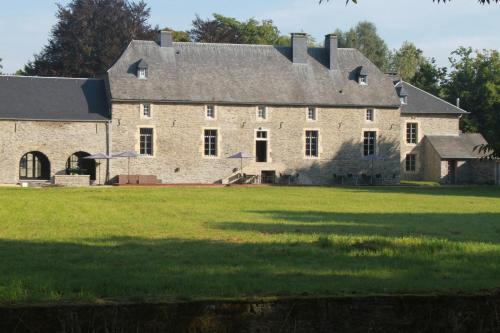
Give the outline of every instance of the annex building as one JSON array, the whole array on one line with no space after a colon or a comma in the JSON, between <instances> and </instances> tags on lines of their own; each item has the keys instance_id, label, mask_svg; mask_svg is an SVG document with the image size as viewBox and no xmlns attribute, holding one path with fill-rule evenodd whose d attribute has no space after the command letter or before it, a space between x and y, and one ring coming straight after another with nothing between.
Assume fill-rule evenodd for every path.
<instances>
[{"instance_id":1,"label":"annex building","mask_svg":"<svg viewBox=\"0 0 500 333\"><path fill-rule=\"evenodd\" d=\"M0 183L14 183L34 181L53 181L54 177L75 174L87 174L92 181L113 181L128 174L153 177L162 183L239 183L270 182L294 184L396 184L403 180L428 180L451 184L499 182L500 166L494 161L484 161L475 147L486 142L480 134L461 134L458 120L467 112L409 84L392 78L381 71L357 50L338 48L336 35L326 35L323 48L308 48L305 33L292 34L292 47L172 42L172 33L162 31L158 41L132 41L103 79L82 79L0 76ZM130 159L90 160L84 157L98 153L109 155L134 150L140 157Z\"/></svg>"}]
</instances>

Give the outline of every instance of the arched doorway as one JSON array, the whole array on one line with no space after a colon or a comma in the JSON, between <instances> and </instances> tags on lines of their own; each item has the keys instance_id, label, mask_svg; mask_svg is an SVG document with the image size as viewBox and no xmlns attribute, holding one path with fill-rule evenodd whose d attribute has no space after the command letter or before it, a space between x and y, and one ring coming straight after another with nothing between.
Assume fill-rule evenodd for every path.
<instances>
[{"instance_id":1,"label":"arched doorway","mask_svg":"<svg viewBox=\"0 0 500 333\"><path fill-rule=\"evenodd\" d=\"M70 174L89 175L91 180L96 180L96 164L95 160L93 160L84 158L91 155L85 152L76 152L69 157L66 163L66 174Z\"/></svg>"},{"instance_id":2,"label":"arched doorway","mask_svg":"<svg viewBox=\"0 0 500 333\"><path fill-rule=\"evenodd\" d=\"M46 155L40 152L34 151L23 155L20 161L19 174L20 180L50 180L50 164L49 160Z\"/></svg>"}]
</instances>

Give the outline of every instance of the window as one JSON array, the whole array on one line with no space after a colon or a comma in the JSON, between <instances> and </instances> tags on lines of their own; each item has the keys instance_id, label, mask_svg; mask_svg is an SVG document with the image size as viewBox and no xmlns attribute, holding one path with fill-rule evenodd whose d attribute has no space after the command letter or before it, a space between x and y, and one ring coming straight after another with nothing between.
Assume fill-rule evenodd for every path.
<instances>
[{"instance_id":1,"label":"window","mask_svg":"<svg viewBox=\"0 0 500 333\"><path fill-rule=\"evenodd\" d=\"M144 118L151 118L151 104L143 104L142 107L143 111L142 114Z\"/></svg>"},{"instance_id":2,"label":"window","mask_svg":"<svg viewBox=\"0 0 500 333\"><path fill-rule=\"evenodd\" d=\"M317 119L317 115L316 108L312 107L309 107L308 109L307 118L308 120L312 120L313 121Z\"/></svg>"},{"instance_id":3,"label":"window","mask_svg":"<svg viewBox=\"0 0 500 333\"><path fill-rule=\"evenodd\" d=\"M207 105L206 108L206 117L210 119L215 119L215 106L213 105Z\"/></svg>"},{"instance_id":4,"label":"window","mask_svg":"<svg viewBox=\"0 0 500 333\"><path fill-rule=\"evenodd\" d=\"M263 106L258 106L258 111L257 115L258 119L263 120L267 119L267 107Z\"/></svg>"},{"instance_id":5,"label":"window","mask_svg":"<svg viewBox=\"0 0 500 333\"><path fill-rule=\"evenodd\" d=\"M360 75L359 78L359 84L362 85L367 85L367 76L365 75Z\"/></svg>"},{"instance_id":6,"label":"window","mask_svg":"<svg viewBox=\"0 0 500 333\"><path fill-rule=\"evenodd\" d=\"M407 96L401 96L400 99L401 104L406 105L407 103Z\"/></svg>"},{"instance_id":7,"label":"window","mask_svg":"<svg viewBox=\"0 0 500 333\"><path fill-rule=\"evenodd\" d=\"M46 180L50 179L50 163L47 157L43 154L39 152L31 152L26 154L21 158L19 166L19 178L24 180L35 179L42 179Z\"/></svg>"},{"instance_id":8,"label":"window","mask_svg":"<svg viewBox=\"0 0 500 333\"><path fill-rule=\"evenodd\" d=\"M407 143L410 144L417 144L418 140L418 124L416 123L407 123L406 133Z\"/></svg>"},{"instance_id":9,"label":"window","mask_svg":"<svg viewBox=\"0 0 500 333\"><path fill-rule=\"evenodd\" d=\"M268 161L268 131L264 130L258 130L256 133L256 146L255 150L256 154L256 162L259 162L264 163Z\"/></svg>"},{"instance_id":10,"label":"window","mask_svg":"<svg viewBox=\"0 0 500 333\"><path fill-rule=\"evenodd\" d=\"M153 128L140 128L140 154L143 155L152 156L154 151L153 150Z\"/></svg>"},{"instance_id":11,"label":"window","mask_svg":"<svg viewBox=\"0 0 500 333\"><path fill-rule=\"evenodd\" d=\"M374 121L374 109L367 109L366 112L366 120L369 121Z\"/></svg>"},{"instance_id":12,"label":"window","mask_svg":"<svg viewBox=\"0 0 500 333\"><path fill-rule=\"evenodd\" d=\"M416 170L416 155L414 154L407 154L406 157L406 171L409 172L415 172Z\"/></svg>"},{"instance_id":13,"label":"window","mask_svg":"<svg viewBox=\"0 0 500 333\"><path fill-rule=\"evenodd\" d=\"M318 157L318 131L312 130L307 130L306 133L306 157Z\"/></svg>"},{"instance_id":14,"label":"window","mask_svg":"<svg viewBox=\"0 0 500 333\"><path fill-rule=\"evenodd\" d=\"M363 155L366 156L370 156L375 155L376 141L376 132L374 131L366 131L364 132L363 151Z\"/></svg>"},{"instance_id":15,"label":"window","mask_svg":"<svg viewBox=\"0 0 500 333\"><path fill-rule=\"evenodd\" d=\"M142 68L138 69L138 78L141 79L146 79L147 77L147 69L145 68Z\"/></svg>"},{"instance_id":16,"label":"window","mask_svg":"<svg viewBox=\"0 0 500 333\"><path fill-rule=\"evenodd\" d=\"M257 137L257 139L267 139L267 131L262 130L258 130L256 135Z\"/></svg>"},{"instance_id":17,"label":"window","mask_svg":"<svg viewBox=\"0 0 500 333\"><path fill-rule=\"evenodd\" d=\"M204 131L204 155L207 156L217 156L217 130L212 129L208 129Z\"/></svg>"}]
</instances>

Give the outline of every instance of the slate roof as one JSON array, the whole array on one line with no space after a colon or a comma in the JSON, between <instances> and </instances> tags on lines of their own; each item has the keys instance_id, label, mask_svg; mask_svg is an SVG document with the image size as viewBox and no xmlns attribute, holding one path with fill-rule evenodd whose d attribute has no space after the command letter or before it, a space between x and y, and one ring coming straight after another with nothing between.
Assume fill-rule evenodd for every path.
<instances>
[{"instance_id":1,"label":"slate roof","mask_svg":"<svg viewBox=\"0 0 500 333\"><path fill-rule=\"evenodd\" d=\"M36 120L77 121L108 121L108 106L104 80L90 79L49 78L35 77L8 76L0 76L0 119Z\"/></svg>"},{"instance_id":2,"label":"slate roof","mask_svg":"<svg viewBox=\"0 0 500 333\"><path fill-rule=\"evenodd\" d=\"M338 49L339 70L328 70L328 58L325 48L308 48L307 64L294 64L291 60L291 48L265 45L247 45L196 43L173 43L173 47L160 47L157 43L150 41L132 41L122 55L108 72L112 100L138 100L211 103L285 105L299 105L399 107L400 103L391 80L356 49ZM141 59L148 63L148 80L138 80L135 73ZM358 69L361 65L369 74L368 85L360 86L357 81Z\"/></svg>"},{"instance_id":3,"label":"slate roof","mask_svg":"<svg viewBox=\"0 0 500 333\"><path fill-rule=\"evenodd\" d=\"M395 86L399 95L403 96L405 92L407 95L407 104L403 104L400 111L404 114L466 114L468 112L449 103L404 81L399 81ZM402 91L403 95L400 95Z\"/></svg>"},{"instance_id":4,"label":"slate roof","mask_svg":"<svg viewBox=\"0 0 500 333\"><path fill-rule=\"evenodd\" d=\"M487 143L481 134L477 133L468 133L466 134L461 134L457 136L426 136L426 138L438 153L442 159L475 159L484 157L488 154L482 153L474 148Z\"/></svg>"}]
</instances>

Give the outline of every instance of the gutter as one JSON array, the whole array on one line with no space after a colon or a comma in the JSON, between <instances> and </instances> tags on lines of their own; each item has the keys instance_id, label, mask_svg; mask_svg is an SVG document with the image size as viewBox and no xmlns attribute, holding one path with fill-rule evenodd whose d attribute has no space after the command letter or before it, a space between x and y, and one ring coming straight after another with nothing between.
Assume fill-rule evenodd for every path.
<instances>
[{"instance_id":1,"label":"gutter","mask_svg":"<svg viewBox=\"0 0 500 333\"><path fill-rule=\"evenodd\" d=\"M111 121L109 119L97 120L91 120L71 119L41 119L21 118L6 118L0 117L0 121L30 121L51 122L78 122L85 123L85 122L89 123L93 123L97 122L100 123L107 122Z\"/></svg>"},{"instance_id":2,"label":"gutter","mask_svg":"<svg viewBox=\"0 0 500 333\"><path fill-rule=\"evenodd\" d=\"M380 105L366 104L328 104L306 103L279 103L257 102L243 102L211 101L197 101L175 100L171 100L127 99L111 99L111 103L135 103L146 102L166 104L191 104L204 105L208 104L225 105L242 106L240 105L251 106L256 106L261 105L272 106L285 107L289 106L304 107L325 107L348 108L374 108L391 108L398 109L402 106L399 104Z\"/></svg>"}]
</instances>

